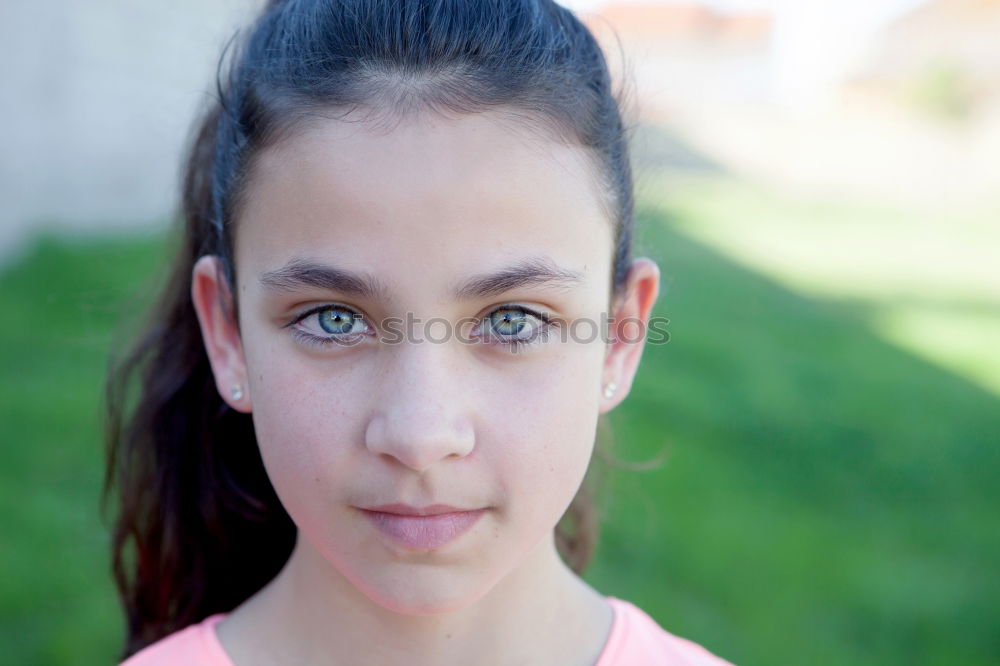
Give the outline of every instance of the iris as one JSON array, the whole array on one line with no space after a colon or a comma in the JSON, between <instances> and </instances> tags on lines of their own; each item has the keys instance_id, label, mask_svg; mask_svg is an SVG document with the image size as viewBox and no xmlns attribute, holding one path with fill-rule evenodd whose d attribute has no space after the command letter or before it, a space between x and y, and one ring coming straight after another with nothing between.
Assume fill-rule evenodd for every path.
<instances>
[{"instance_id":1,"label":"iris","mask_svg":"<svg viewBox=\"0 0 1000 666\"><path fill-rule=\"evenodd\" d=\"M357 314L343 309L329 308L318 313L318 322L321 328L327 333L337 335L341 335L349 333L353 330L355 321Z\"/></svg>"},{"instance_id":2,"label":"iris","mask_svg":"<svg viewBox=\"0 0 1000 666\"><path fill-rule=\"evenodd\" d=\"M524 310L510 309L499 309L490 314L490 321L494 331L503 336L517 336L529 323L527 314Z\"/></svg>"}]
</instances>

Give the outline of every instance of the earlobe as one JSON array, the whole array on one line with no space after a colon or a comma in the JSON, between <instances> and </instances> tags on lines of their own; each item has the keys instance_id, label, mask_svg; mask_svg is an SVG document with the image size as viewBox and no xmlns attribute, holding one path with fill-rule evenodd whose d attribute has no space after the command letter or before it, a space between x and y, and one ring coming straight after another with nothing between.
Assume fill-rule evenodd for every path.
<instances>
[{"instance_id":1,"label":"earlobe","mask_svg":"<svg viewBox=\"0 0 1000 666\"><path fill-rule=\"evenodd\" d=\"M605 413L617 406L628 394L642 355L651 314L659 292L659 268L655 262L647 258L638 258L633 261L625 288L621 297L617 299L607 352L605 356L603 381L605 386L614 385L616 390L603 392L600 412Z\"/></svg>"},{"instance_id":2,"label":"earlobe","mask_svg":"<svg viewBox=\"0 0 1000 666\"><path fill-rule=\"evenodd\" d=\"M192 271L191 296L200 326L204 345L212 368L217 390L222 398L235 410L247 413L251 411L250 397L247 388L247 370L238 323L234 314L232 298L220 258L211 254L201 257L195 264Z\"/></svg>"}]
</instances>

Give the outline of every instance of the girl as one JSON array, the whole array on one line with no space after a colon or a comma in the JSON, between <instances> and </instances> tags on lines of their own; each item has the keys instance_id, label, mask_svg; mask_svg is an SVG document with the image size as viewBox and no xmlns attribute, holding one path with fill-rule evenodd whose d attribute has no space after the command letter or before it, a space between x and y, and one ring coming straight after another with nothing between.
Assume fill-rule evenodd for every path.
<instances>
[{"instance_id":1,"label":"girl","mask_svg":"<svg viewBox=\"0 0 1000 666\"><path fill-rule=\"evenodd\" d=\"M259 666L276 664L549 665L725 664L703 649L663 630L642 610L623 600L600 595L579 577L592 550L585 478L600 416L623 400L635 375L660 276L652 260L631 258L632 184L624 130L600 47L573 14L548 0L280 0L269 3L235 54L217 103L204 116L185 171L183 248L148 330L112 380L108 487L120 500L113 544L114 570L127 615L126 665ZM129 378L138 377L142 387L133 403L125 398Z\"/></svg>"}]
</instances>

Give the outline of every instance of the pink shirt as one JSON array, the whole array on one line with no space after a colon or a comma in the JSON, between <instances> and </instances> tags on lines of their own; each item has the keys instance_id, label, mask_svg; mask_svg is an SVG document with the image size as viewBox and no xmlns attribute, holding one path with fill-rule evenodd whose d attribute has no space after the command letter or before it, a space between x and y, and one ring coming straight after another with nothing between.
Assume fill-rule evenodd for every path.
<instances>
[{"instance_id":1,"label":"pink shirt","mask_svg":"<svg viewBox=\"0 0 1000 666\"><path fill-rule=\"evenodd\" d=\"M732 664L713 655L697 644L667 632L642 610L630 602L610 596L606 597L615 614L610 635L595 666L732 666ZM142 650L124 662L119 666L235 666L222 647L215 631L215 625L225 617L226 613L218 613L168 636Z\"/></svg>"}]
</instances>

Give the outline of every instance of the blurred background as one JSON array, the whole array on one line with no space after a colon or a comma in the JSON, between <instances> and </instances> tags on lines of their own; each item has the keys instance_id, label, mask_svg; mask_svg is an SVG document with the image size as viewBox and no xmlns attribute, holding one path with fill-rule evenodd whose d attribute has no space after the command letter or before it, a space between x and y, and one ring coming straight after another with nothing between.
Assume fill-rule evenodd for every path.
<instances>
[{"instance_id":1,"label":"blurred background","mask_svg":"<svg viewBox=\"0 0 1000 666\"><path fill-rule=\"evenodd\" d=\"M602 542L586 578L603 593L633 600L664 626L741 666L827 664L1000 665L1000 453L1000 0L751 0L629 3L566 1L600 37L624 92L633 134L639 201L638 253L656 258L664 275L657 314L669 318L670 343L647 347L635 390L611 418L618 466L608 475ZM9 664L112 663L124 632L109 573L107 528L97 511L102 469L101 390L109 351L121 346L164 272L174 216L180 156L193 115L213 95L215 67L224 44L261 4L252 0L182 0L160 3L7 0L0 7L0 32L7 56L0 63L0 199L0 423L0 644Z\"/></svg>"}]
</instances>

